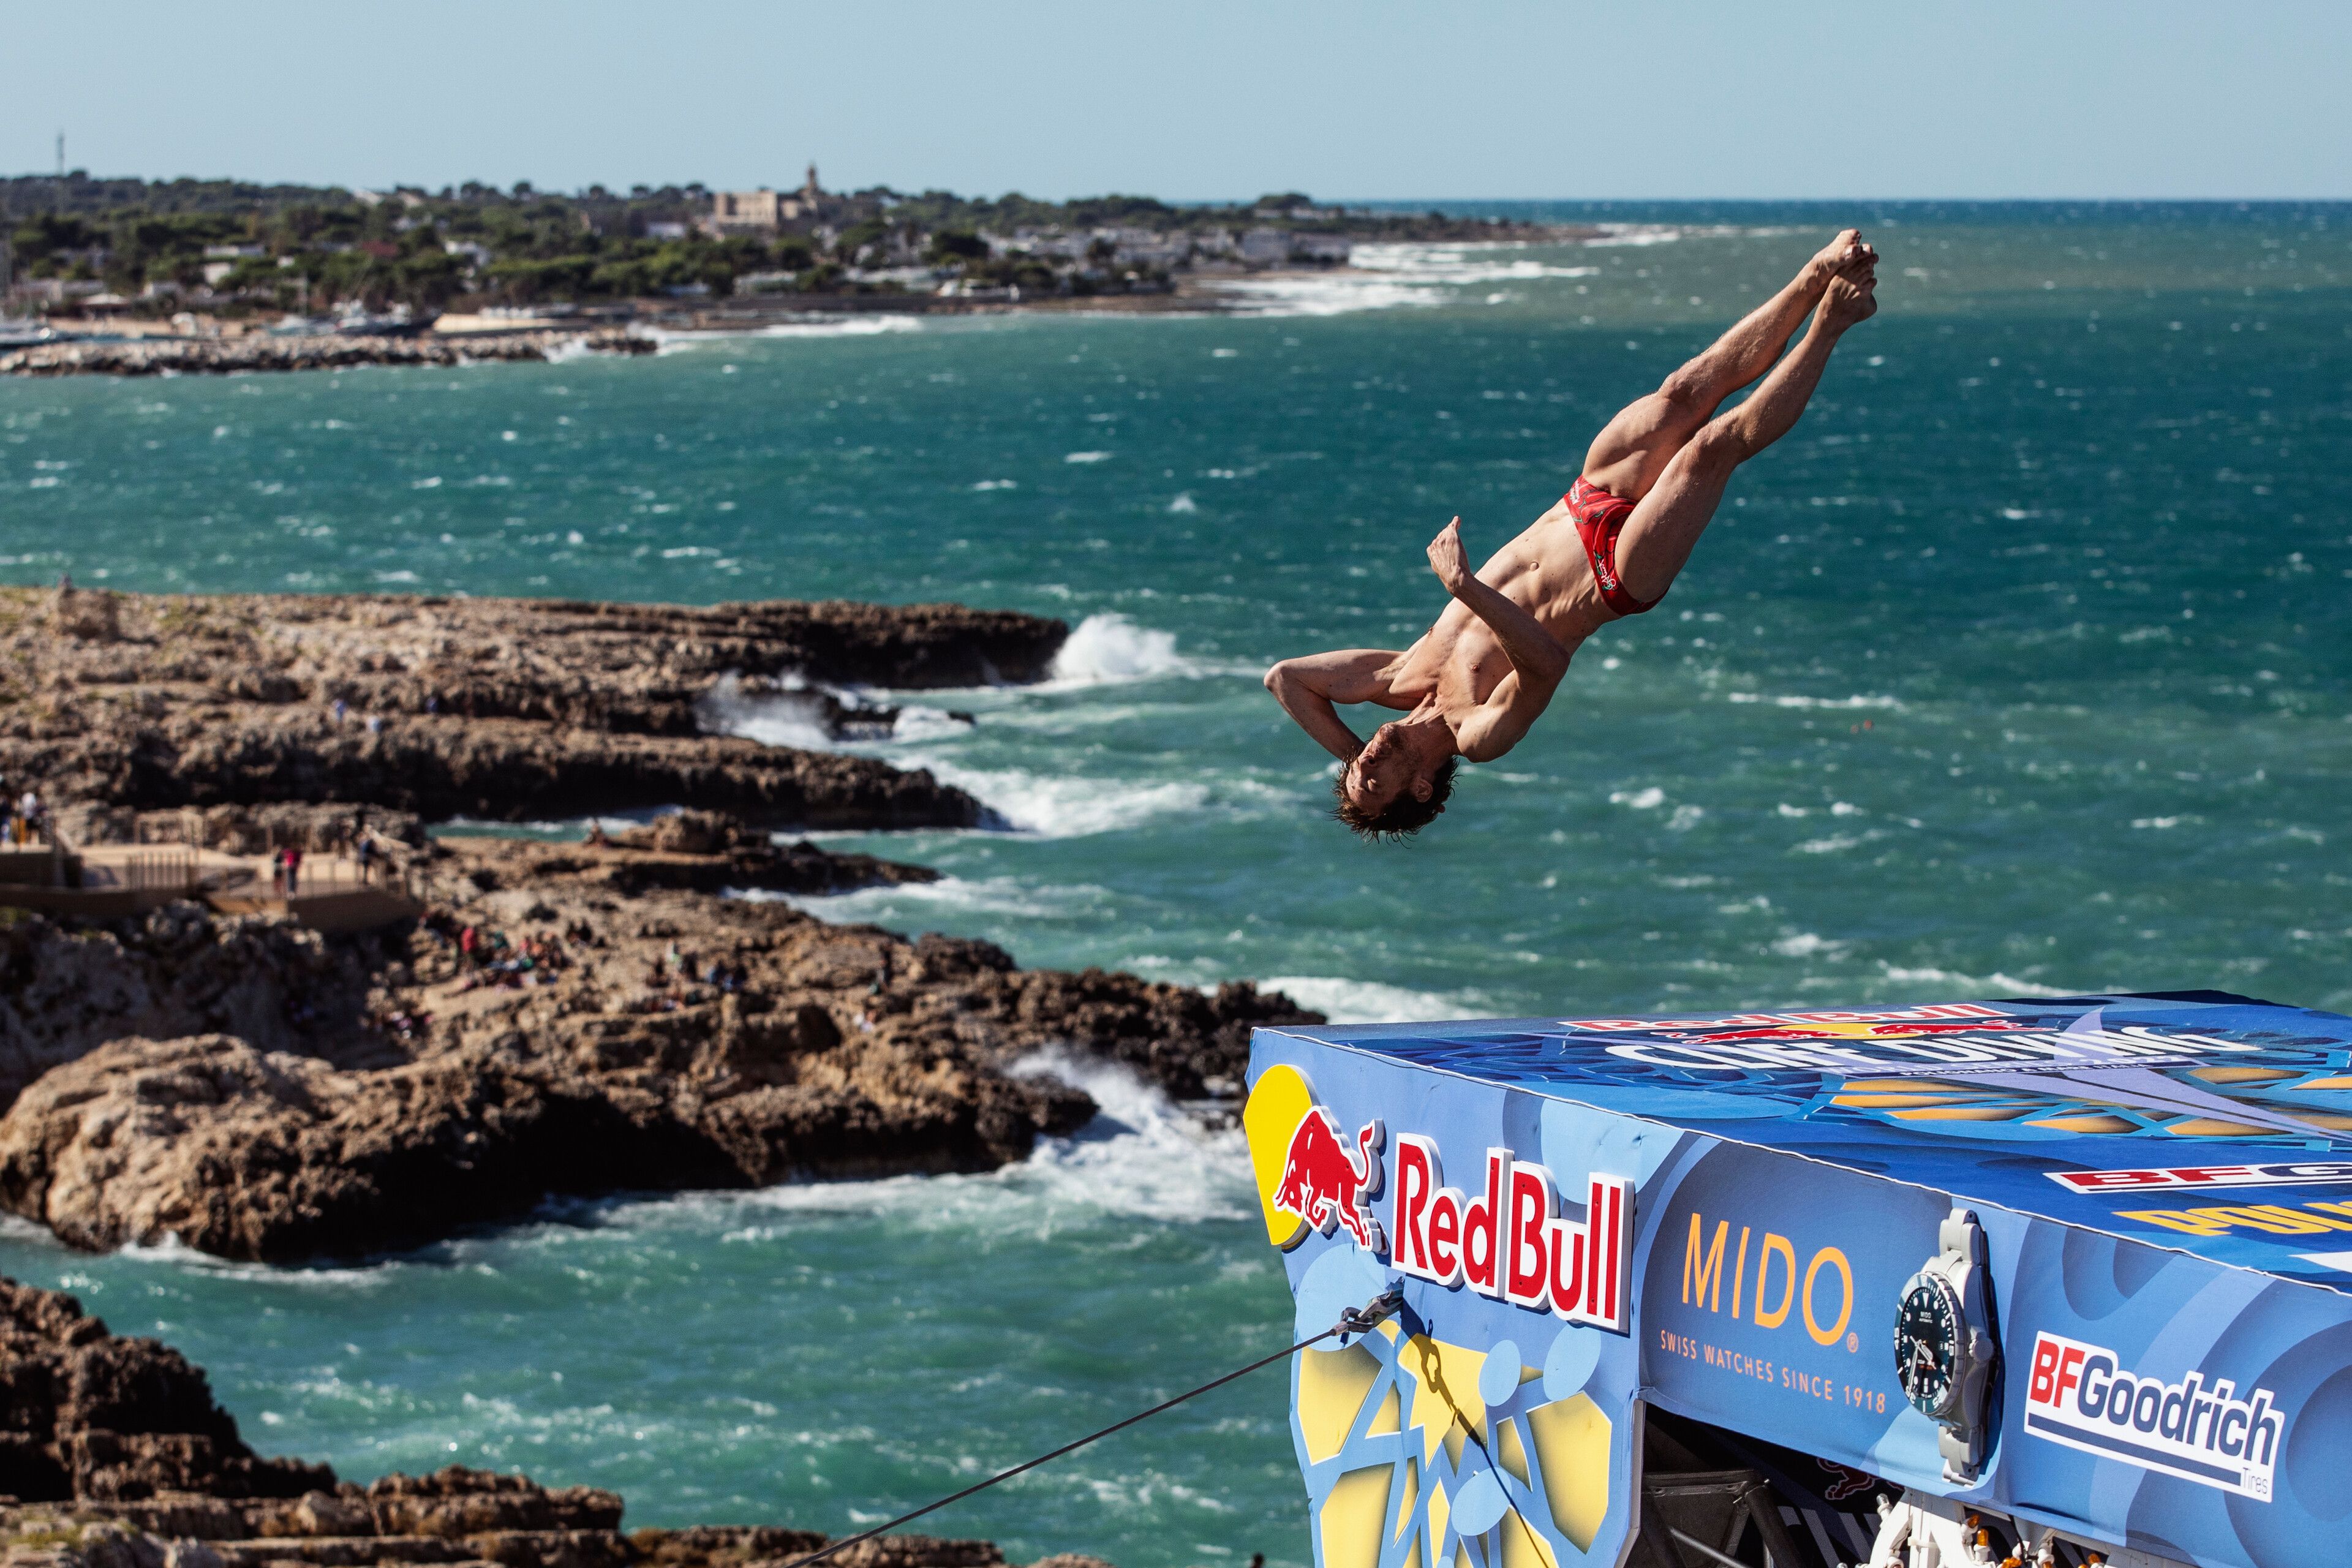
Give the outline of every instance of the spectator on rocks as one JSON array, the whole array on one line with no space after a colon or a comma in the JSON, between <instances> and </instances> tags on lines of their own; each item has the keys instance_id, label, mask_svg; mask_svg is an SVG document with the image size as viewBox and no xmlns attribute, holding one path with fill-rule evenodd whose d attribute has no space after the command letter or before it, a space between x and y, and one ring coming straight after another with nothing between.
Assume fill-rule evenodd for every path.
<instances>
[{"instance_id":1,"label":"spectator on rocks","mask_svg":"<svg viewBox=\"0 0 2352 1568\"><path fill-rule=\"evenodd\" d=\"M285 872L285 896L290 900L298 894L300 868L304 851L298 846L289 846L284 850Z\"/></svg>"},{"instance_id":2,"label":"spectator on rocks","mask_svg":"<svg viewBox=\"0 0 2352 1568\"><path fill-rule=\"evenodd\" d=\"M336 697L331 703L331 711L334 723L339 729L343 725L348 712L347 703L343 698Z\"/></svg>"},{"instance_id":3,"label":"spectator on rocks","mask_svg":"<svg viewBox=\"0 0 2352 1568\"><path fill-rule=\"evenodd\" d=\"M372 839L362 832L357 837L353 850L353 856L359 882L364 886L372 880L372 871L374 850Z\"/></svg>"}]
</instances>

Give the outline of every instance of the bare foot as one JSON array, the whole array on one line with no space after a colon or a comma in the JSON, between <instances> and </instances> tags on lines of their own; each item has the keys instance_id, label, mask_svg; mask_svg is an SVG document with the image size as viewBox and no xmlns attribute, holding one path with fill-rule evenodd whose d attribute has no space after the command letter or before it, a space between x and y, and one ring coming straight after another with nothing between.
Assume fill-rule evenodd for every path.
<instances>
[{"instance_id":1,"label":"bare foot","mask_svg":"<svg viewBox=\"0 0 2352 1568\"><path fill-rule=\"evenodd\" d=\"M1827 273L1835 274L1844 272L1853 265L1860 255L1868 254L1874 264L1875 253L1870 247L1862 244L1858 229L1849 228L1841 231L1811 258L1811 264Z\"/></svg>"},{"instance_id":2,"label":"bare foot","mask_svg":"<svg viewBox=\"0 0 2352 1568\"><path fill-rule=\"evenodd\" d=\"M1853 277L1843 274L1832 280L1825 291L1820 308L1820 320L1826 329L1834 333L1840 333L1874 314L1876 310L1874 285L1856 282Z\"/></svg>"}]
</instances>

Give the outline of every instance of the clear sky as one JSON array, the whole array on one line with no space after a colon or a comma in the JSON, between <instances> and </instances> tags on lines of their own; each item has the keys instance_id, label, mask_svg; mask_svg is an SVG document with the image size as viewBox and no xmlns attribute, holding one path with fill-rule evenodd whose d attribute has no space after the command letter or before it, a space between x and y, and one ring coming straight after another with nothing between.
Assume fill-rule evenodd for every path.
<instances>
[{"instance_id":1,"label":"clear sky","mask_svg":"<svg viewBox=\"0 0 2352 1568\"><path fill-rule=\"evenodd\" d=\"M121 0L100 10L16 1L0 8L0 171L46 172L60 129L70 165L107 174L225 176L362 185L531 181L546 189L701 180L716 187L792 184L814 157L827 184L1062 196L1119 191L1198 200L1297 188L1322 197L2352 197L2352 2L2338 0L2003 0L1831 5L1807 0L1622 0L1606 5L1517 0L1219 0L829 3L401 0L385 5Z\"/></svg>"}]
</instances>

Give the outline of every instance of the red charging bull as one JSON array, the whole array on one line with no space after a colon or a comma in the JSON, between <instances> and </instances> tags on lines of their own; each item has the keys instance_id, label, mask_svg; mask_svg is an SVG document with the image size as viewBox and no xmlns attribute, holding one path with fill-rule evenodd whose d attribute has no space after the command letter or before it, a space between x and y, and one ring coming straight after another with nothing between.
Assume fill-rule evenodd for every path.
<instances>
[{"instance_id":1,"label":"red charging bull","mask_svg":"<svg viewBox=\"0 0 2352 1568\"><path fill-rule=\"evenodd\" d=\"M1368 1207L1383 1182L1381 1152L1385 1137L1384 1123L1376 1118L1358 1132L1355 1152L1351 1153L1328 1111L1319 1105L1309 1108L1290 1139L1282 1180L1271 1202L1274 1208L1295 1215L1326 1236L1342 1223L1360 1247L1378 1252L1386 1251L1385 1237Z\"/></svg>"}]
</instances>

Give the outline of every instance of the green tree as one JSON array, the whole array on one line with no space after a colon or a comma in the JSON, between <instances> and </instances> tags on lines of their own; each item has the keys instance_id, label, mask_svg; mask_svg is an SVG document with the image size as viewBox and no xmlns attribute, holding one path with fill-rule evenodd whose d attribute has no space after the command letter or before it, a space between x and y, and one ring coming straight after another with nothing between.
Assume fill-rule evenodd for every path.
<instances>
[{"instance_id":1,"label":"green tree","mask_svg":"<svg viewBox=\"0 0 2352 1568\"><path fill-rule=\"evenodd\" d=\"M935 264L947 265L987 258L989 252L987 245L978 233L969 229L941 229L933 234L929 247L929 258Z\"/></svg>"}]
</instances>

